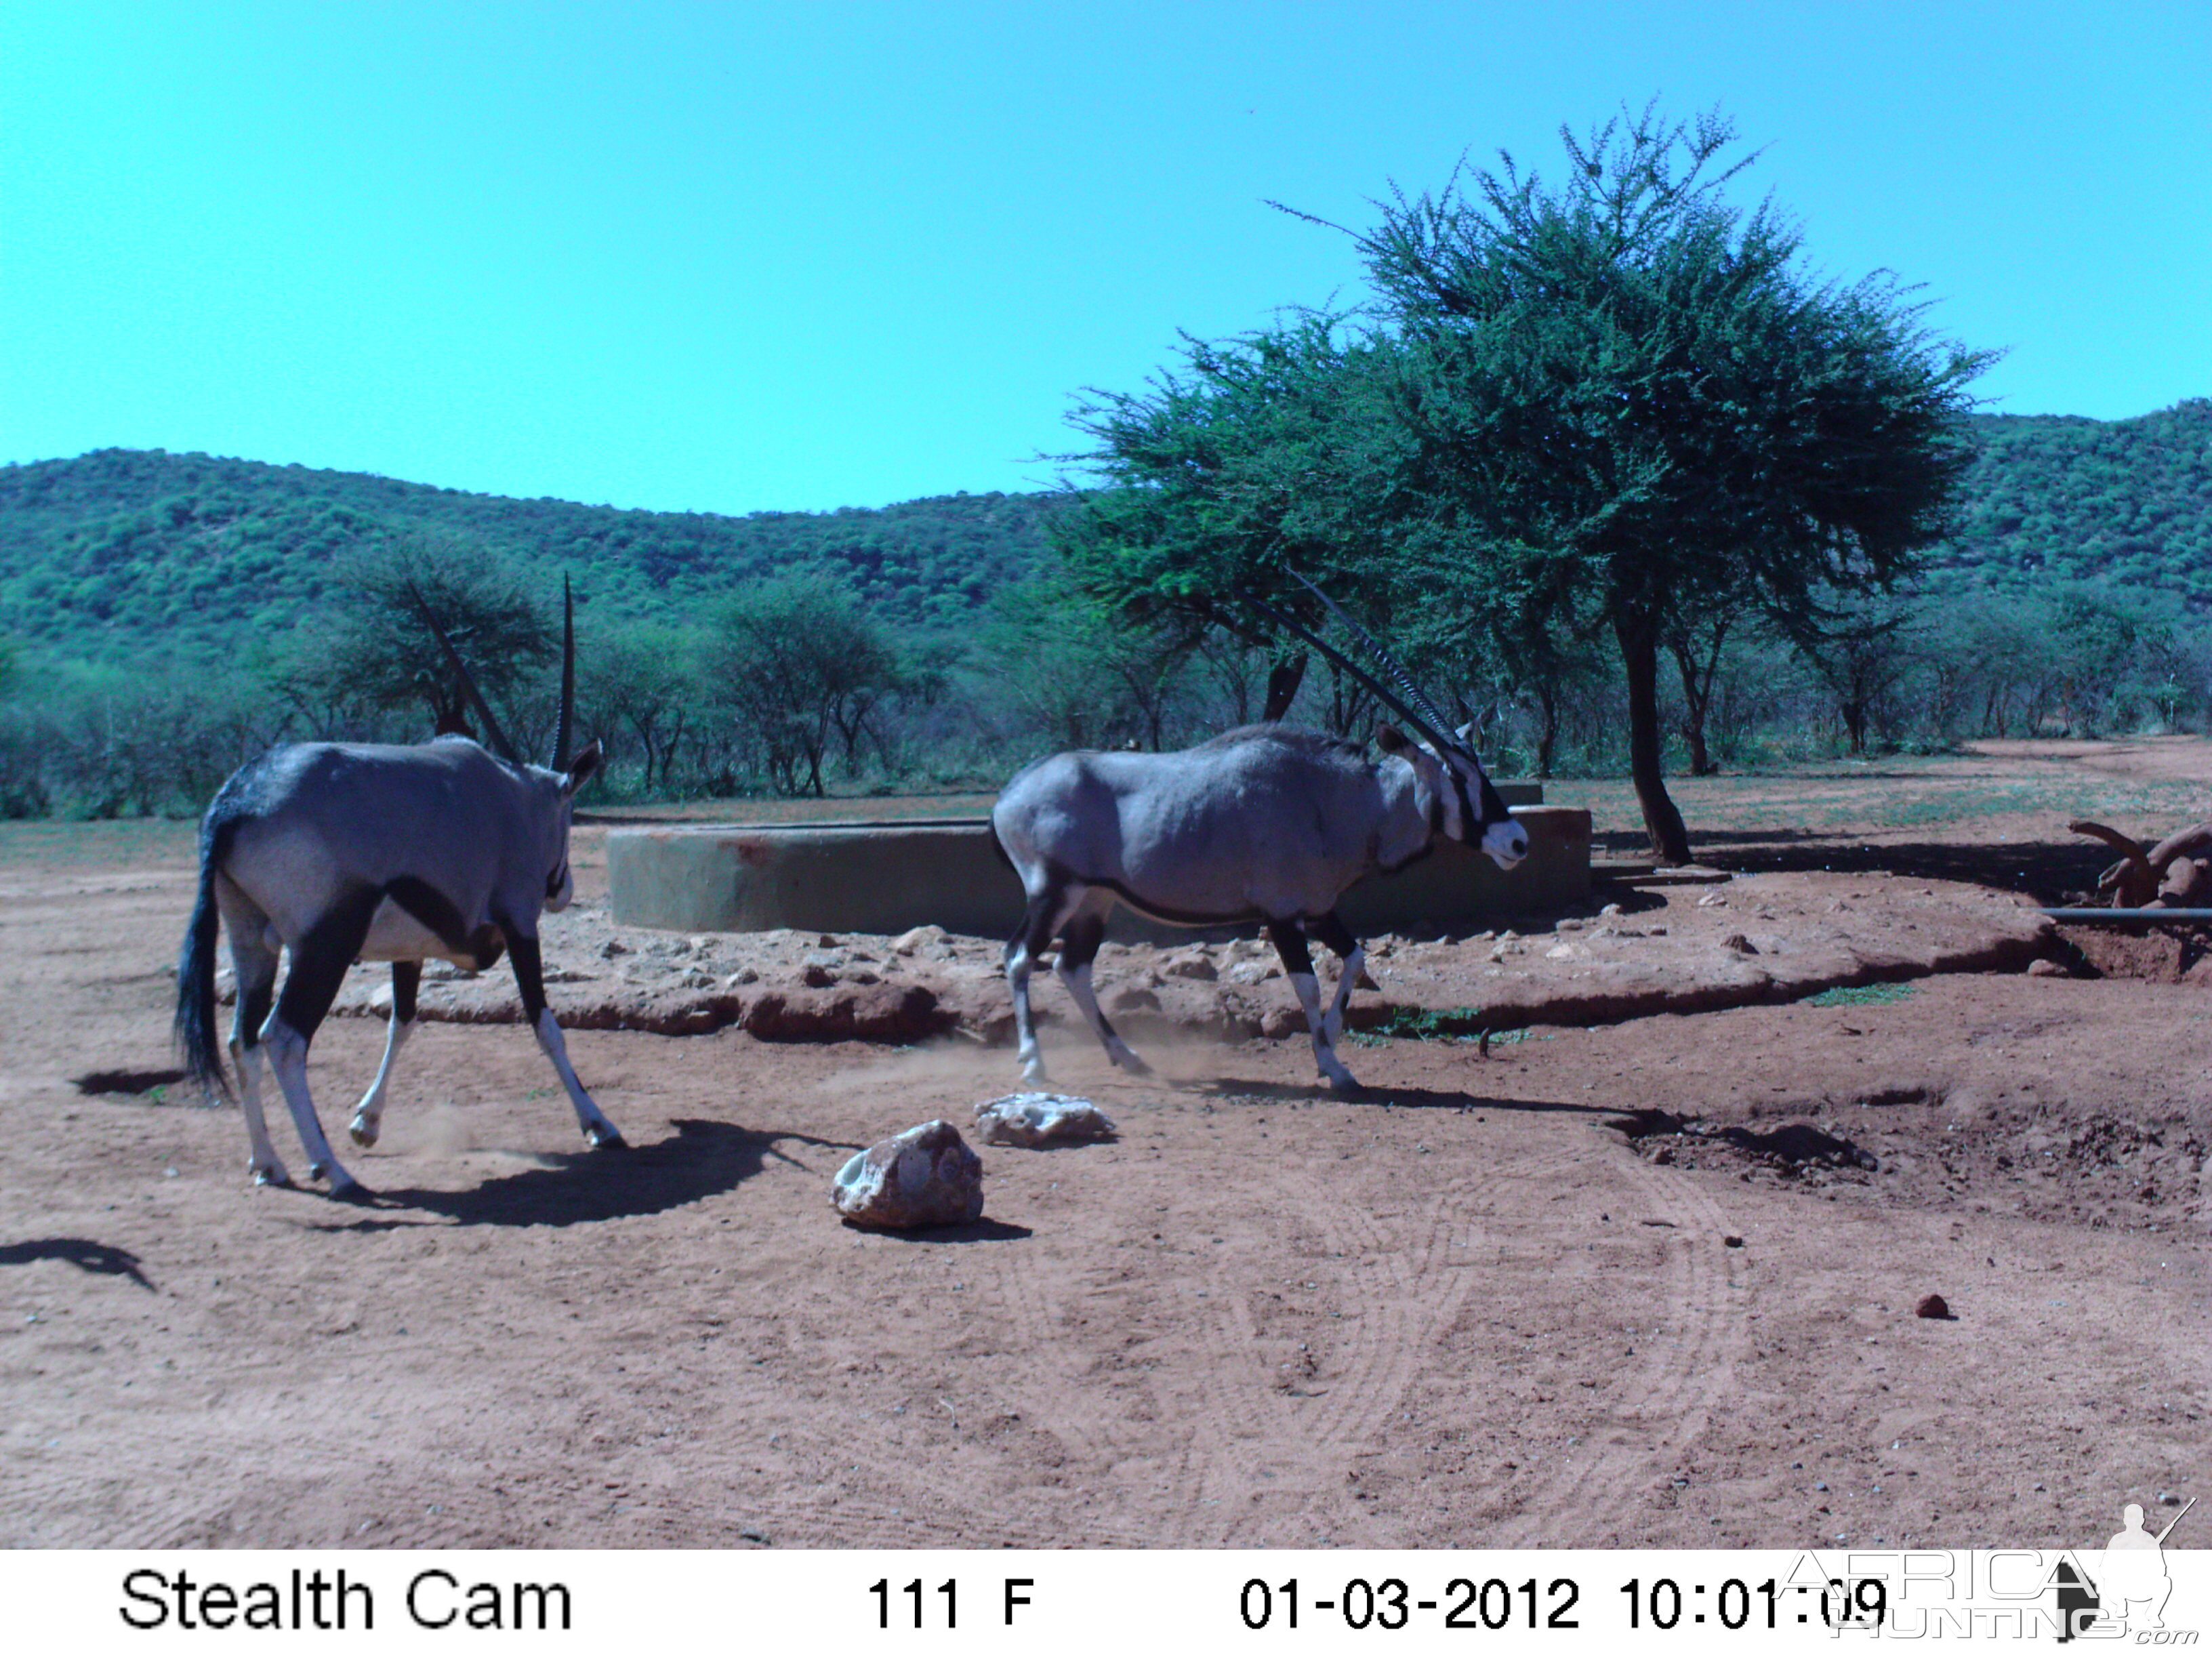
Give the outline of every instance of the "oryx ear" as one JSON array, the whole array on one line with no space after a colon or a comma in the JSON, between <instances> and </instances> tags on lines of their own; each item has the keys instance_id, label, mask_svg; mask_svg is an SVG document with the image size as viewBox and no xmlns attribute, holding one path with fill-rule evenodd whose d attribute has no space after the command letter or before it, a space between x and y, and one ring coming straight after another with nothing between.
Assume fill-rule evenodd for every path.
<instances>
[{"instance_id":1,"label":"oryx ear","mask_svg":"<svg viewBox=\"0 0 2212 1659\"><path fill-rule=\"evenodd\" d=\"M1375 736L1376 745L1387 753L1398 754L1404 752L1413 746L1409 739L1393 726L1385 723L1378 726Z\"/></svg>"},{"instance_id":2,"label":"oryx ear","mask_svg":"<svg viewBox=\"0 0 2212 1659\"><path fill-rule=\"evenodd\" d=\"M564 777L562 787L563 793L571 796L599 769L604 757L599 739L594 738L573 759Z\"/></svg>"}]
</instances>

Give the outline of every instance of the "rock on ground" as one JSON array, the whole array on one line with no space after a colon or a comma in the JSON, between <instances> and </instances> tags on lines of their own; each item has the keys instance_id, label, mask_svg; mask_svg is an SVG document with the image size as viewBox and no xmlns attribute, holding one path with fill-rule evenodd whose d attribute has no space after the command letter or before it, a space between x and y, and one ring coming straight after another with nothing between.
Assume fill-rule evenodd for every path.
<instances>
[{"instance_id":1,"label":"rock on ground","mask_svg":"<svg viewBox=\"0 0 2212 1659\"><path fill-rule=\"evenodd\" d=\"M975 1130L986 1144L1036 1147L1056 1141L1083 1141L1111 1139L1116 1134L1115 1124L1089 1099L1046 1092L1024 1091L977 1105L975 1115Z\"/></svg>"},{"instance_id":2,"label":"rock on ground","mask_svg":"<svg viewBox=\"0 0 2212 1659\"><path fill-rule=\"evenodd\" d=\"M979 1218L983 1211L981 1160L948 1121L935 1118L855 1154L840 1170L833 1184L832 1203L847 1219L870 1226L906 1229L963 1224Z\"/></svg>"}]
</instances>

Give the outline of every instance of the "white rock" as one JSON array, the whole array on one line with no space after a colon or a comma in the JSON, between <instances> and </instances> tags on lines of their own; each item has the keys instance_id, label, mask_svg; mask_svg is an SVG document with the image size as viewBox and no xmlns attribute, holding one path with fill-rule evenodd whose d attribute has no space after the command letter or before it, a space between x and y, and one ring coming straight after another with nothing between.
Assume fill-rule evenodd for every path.
<instances>
[{"instance_id":1,"label":"white rock","mask_svg":"<svg viewBox=\"0 0 2212 1659\"><path fill-rule=\"evenodd\" d=\"M945 929L934 924L924 924L908 930L892 940L890 948L899 955L912 955L927 946L944 945L948 937Z\"/></svg>"},{"instance_id":2,"label":"white rock","mask_svg":"<svg viewBox=\"0 0 2212 1659\"><path fill-rule=\"evenodd\" d=\"M916 1228L963 1224L978 1219L983 1208L981 1161L950 1122L939 1118L917 1126L854 1155L840 1170L833 1184L831 1203L846 1218L874 1227Z\"/></svg>"},{"instance_id":3,"label":"white rock","mask_svg":"<svg viewBox=\"0 0 2212 1659\"><path fill-rule=\"evenodd\" d=\"M1024 1091L976 1105L974 1127L985 1143L1035 1147L1054 1140L1096 1140L1112 1137L1116 1131L1112 1121L1088 1099L1046 1092Z\"/></svg>"}]
</instances>

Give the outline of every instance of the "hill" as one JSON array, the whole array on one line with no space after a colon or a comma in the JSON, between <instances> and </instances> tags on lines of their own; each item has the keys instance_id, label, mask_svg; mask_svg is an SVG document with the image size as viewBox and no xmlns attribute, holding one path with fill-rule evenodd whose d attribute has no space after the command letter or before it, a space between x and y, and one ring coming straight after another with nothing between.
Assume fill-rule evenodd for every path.
<instances>
[{"instance_id":1,"label":"hill","mask_svg":"<svg viewBox=\"0 0 2212 1659\"><path fill-rule=\"evenodd\" d=\"M959 495L834 513L665 514L471 494L365 475L155 451L108 449L71 459L0 467L0 632L61 655L128 663L155 654L212 659L247 635L289 629L318 604L341 556L410 536L465 539L502 553L527 572L574 574L581 602L605 620L692 613L739 580L817 558L843 565L880 616L904 628L959 628L995 589L1033 573L1045 558L1054 497L1043 495ZM2017 592L2074 580L2172 592L2197 610L2212 610L2212 398L2127 420L1984 415L1970 419L1978 455L1967 477L1960 536L1930 561L1930 584L1941 593L1984 587Z\"/></svg>"},{"instance_id":2,"label":"hill","mask_svg":"<svg viewBox=\"0 0 2212 1659\"><path fill-rule=\"evenodd\" d=\"M682 613L719 597L735 582L811 559L842 563L878 611L902 626L957 626L996 588L1030 573L1044 553L1048 495L959 495L832 513L667 514L477 495L365 475L157 451L108 449L70 459L0 467L0 629L60 654L127 662L154 652L211 657L246 633L287 629L317 604L340 556L416 535L478 543L553 580L563 570L577 577L580 602L615 620Z\"/></svg>"},{"instance_id":3,"label":"hill","mask_svg":"<svg viewBox=\"0 0 2212 1659\"><path fill-rule=\"evenodd\" d=\"M2055 582L2100 581L2174 592L2197 609L2212 608L2212 398L2197 398L2141 417L2109 422L2065 416L1976 416L1971 420L1978 454L1967 476L1960 535L1930 562L1935 586L1979 585L2014 592Z\"/></svg>"}]
</instances>

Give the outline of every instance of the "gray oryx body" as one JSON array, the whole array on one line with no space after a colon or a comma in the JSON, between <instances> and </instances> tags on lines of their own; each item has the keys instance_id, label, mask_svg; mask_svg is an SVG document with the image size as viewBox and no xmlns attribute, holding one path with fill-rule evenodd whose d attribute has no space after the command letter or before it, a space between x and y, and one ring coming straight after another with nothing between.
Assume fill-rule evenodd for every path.
<instances>
[{"instance_id":1,"label":"gray oryx body","mask_svg":"<svg viewBox=\"0 0 2212 1659\"><path fill-rule=\"evenodd\" d=\"M1266 925L1308 1019L1319 1070L1333 1089L1357 1086L1334 1048L1364 952L1334 913L1340 895L1368 873L1400 868L1427 853L1439 833L1482 849L1507 869L1526 854L1528 842L1470 752L1447 742L1424 748L1386 726L1377 736L1385 754L1373 758L1359 745L1300 728L1267 724L1237 729L1190 750L1163 754L1073 752L1053 756L1016 775L993 810L993 830L1025 887L1028 915L1006 952L1025 1078L1045 1082L1027 990L1031 965L1056 936L1061 939L1057 973L1116 1066L1138 1073L1146 1068L1103 1018L1090 984L1091 964L1117 901L1170 924L1200 926L1258 921ZM1312 937L1340 957L1340 978L1325 1014L1306 941Z\"/></svg>"},{"instance_id":2,"label":"gray oryx body","mask_svg":"<svg viewBox=\"0 0 2212 1659\"><path fill-rule=\"evenodd\" d=\"M509 957L526 1018L568 1093L585 1134L596 1146L620 1144L620 1136L578 1082L544 998L538 933L540 912L565 908L574 890L567 856L574 793L599 763L596 742L570 763L565 759L573 667L564 676L563 708L553 769L498 757L465 737L409 746L311 742L281 746L240 768L219 791L200 825L200 884L179 963L176 1027L189 1067L206 1085L227 1087L215 1035L214 957L218 917L228 933L237 982L230 1038L257 1181L285 1185L289 1178L270 1143L260 1104L258 1068L264 1048L315 1176L328 1175L334 1195L361 1190L330 1149L308 1091L306 1054L349 965L360 959L392 961L394 995L385 1059L350 1127L360 1145L374 1144L392 1063L413 1029L421 962L435 957L477 969ZM275 992L281 949L292 959L281 996ZM478 707L501 749L508 749L478 698Z\"/></svg>"}]
</instances>

